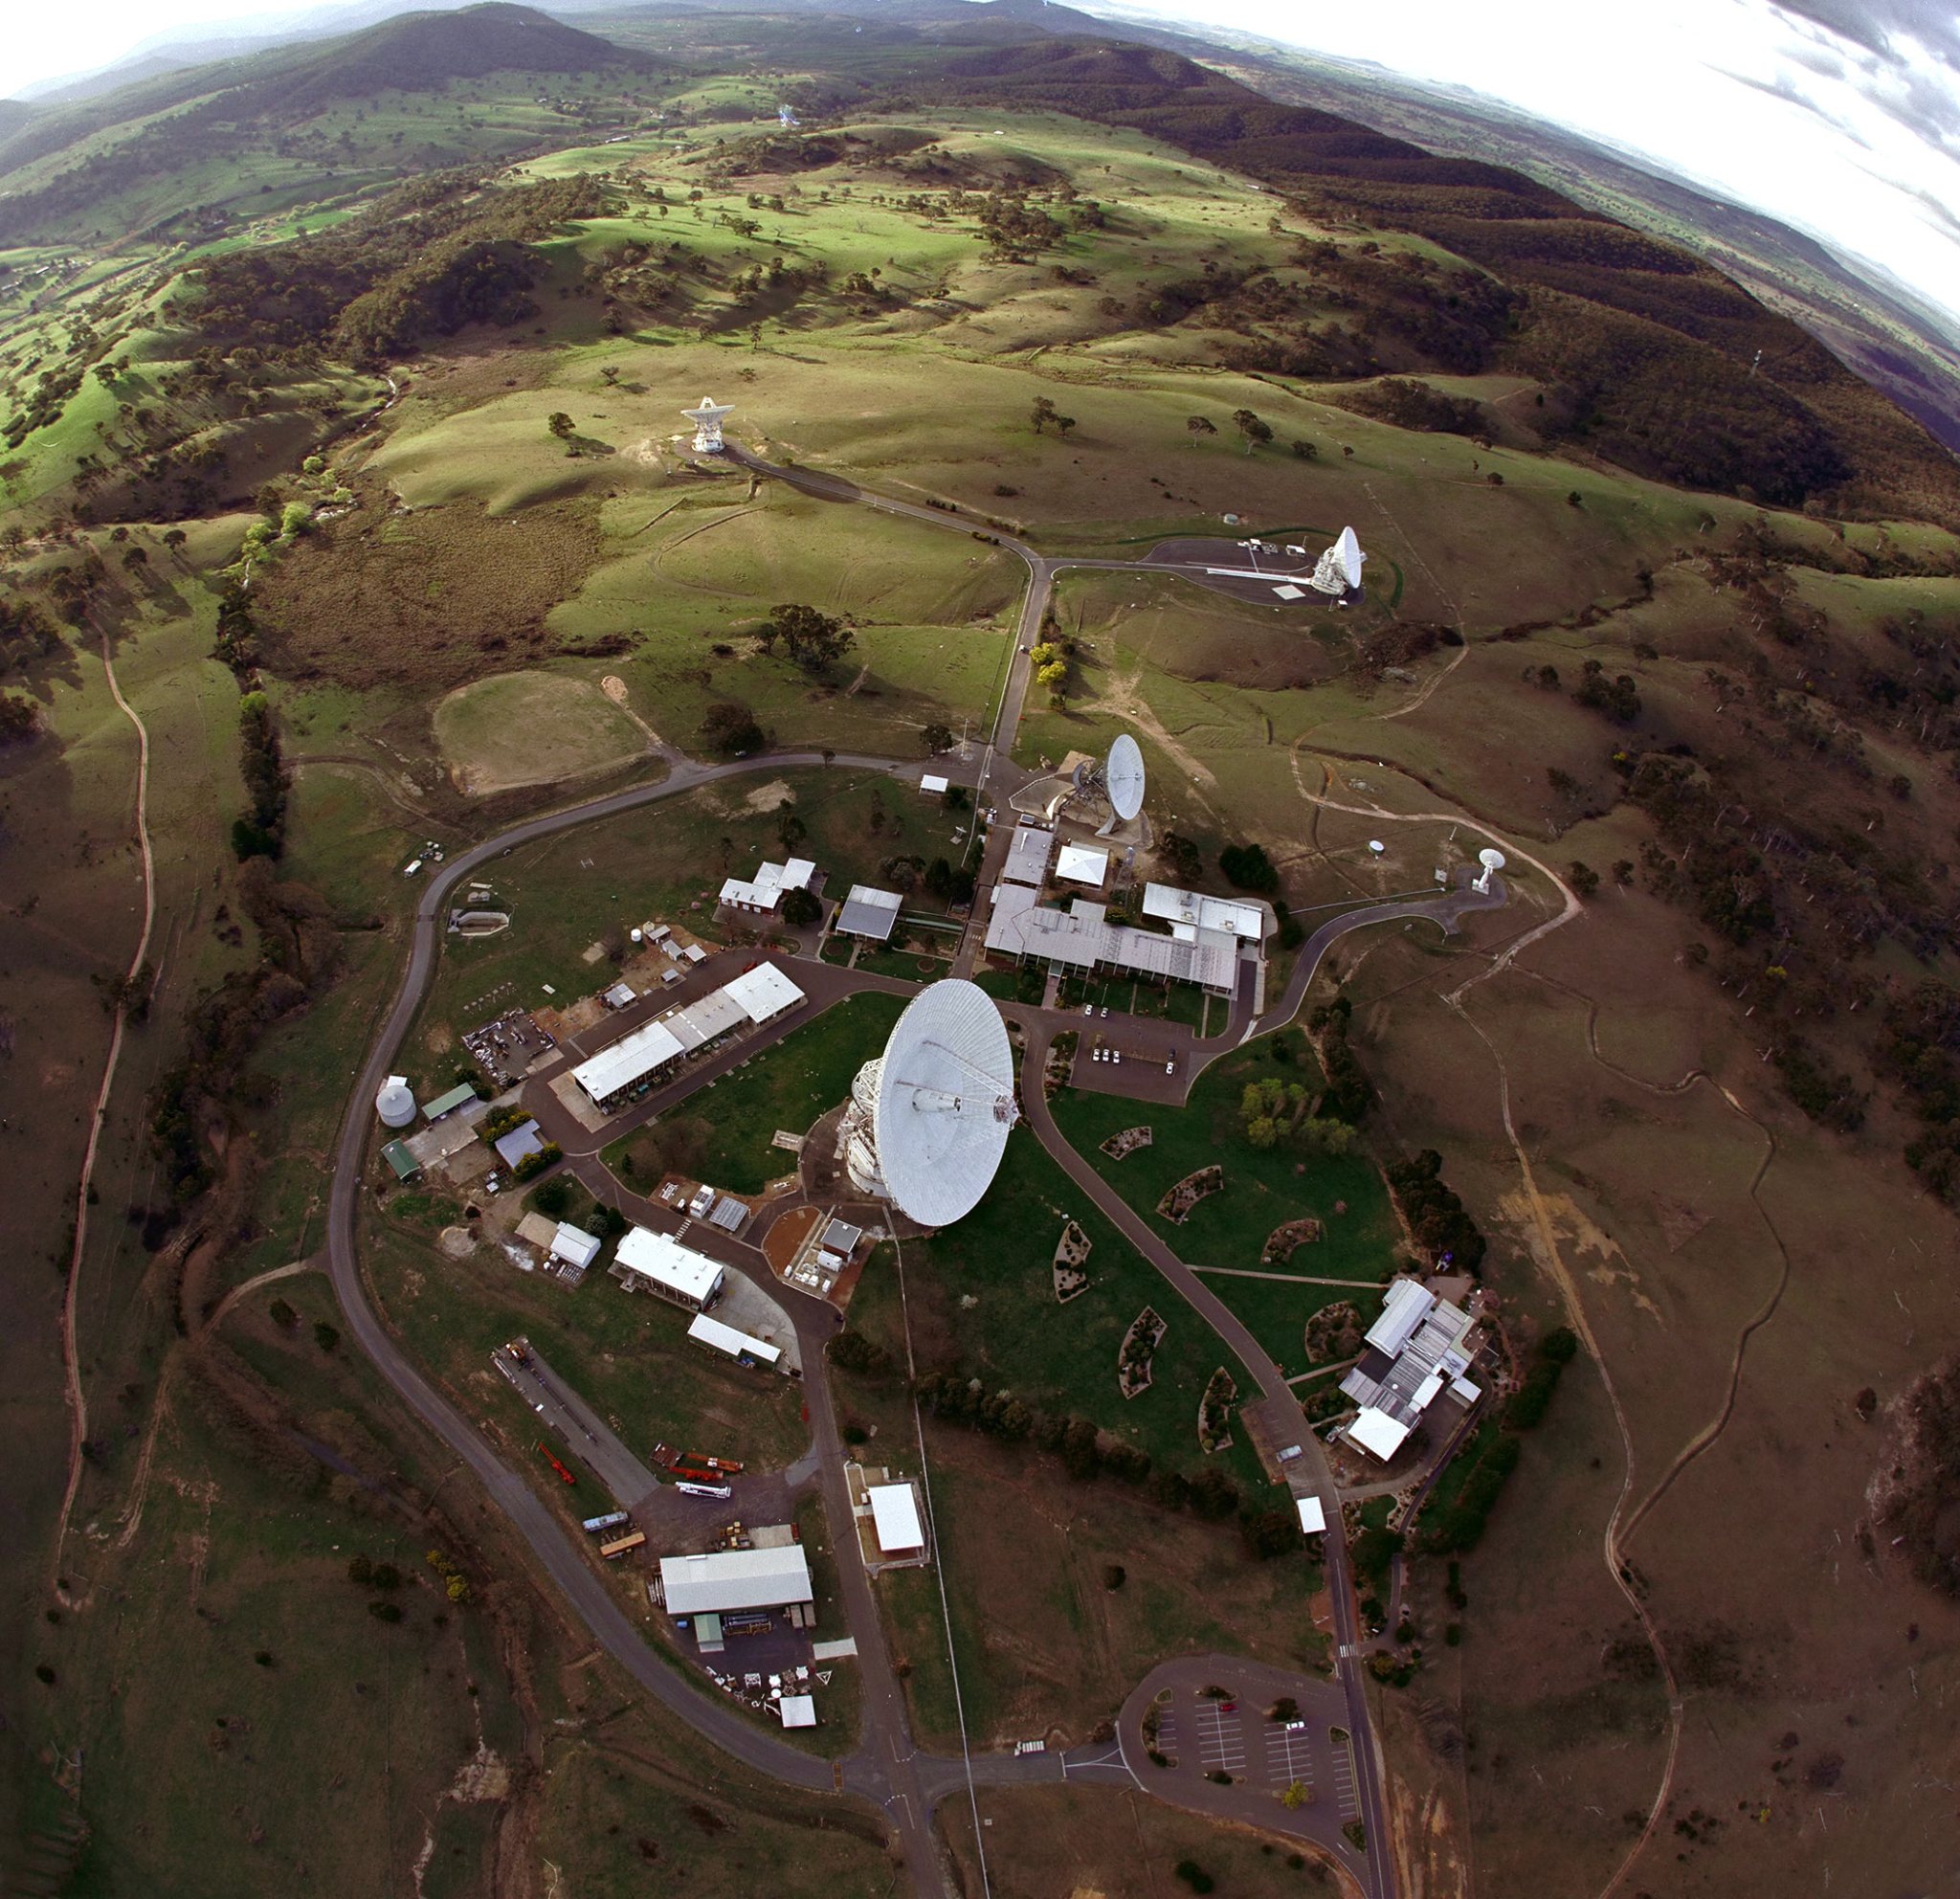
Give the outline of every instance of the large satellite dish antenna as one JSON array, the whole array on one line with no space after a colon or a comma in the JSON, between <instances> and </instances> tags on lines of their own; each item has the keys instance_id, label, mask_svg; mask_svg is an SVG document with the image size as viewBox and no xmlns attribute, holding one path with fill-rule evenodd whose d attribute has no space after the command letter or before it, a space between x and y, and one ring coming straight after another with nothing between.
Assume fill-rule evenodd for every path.
<instances>
[{"instance_id":1,"label":"large satellite dish antenna","mask_svg":"<svg viewBox=\"0 0 1960 1899\"><path fill-rule=\"evenodd\" d=\"M1013 1090L1013 1061L1005 1025L992 998L969 980L949 978L934 983L914 998L895 1024L882 1056L859 1072L848 1112L852 1177L859 1186L886 1196L908 1218L926 1227L945 1227L969 1214L991 1185L1018 1112Z\"/></svg>"},{"instance_id":2,"label":"large satellite dish antenna","mask_svg":"<svg viewBox=\"0 0 1960 1899\"><path fill-rule=\"evenodd\" d=\"M1146 788L1146 770L1143 755L1134 738L1127 733L1120 733L1111 745L1104 767L1104 787L1110 805L1118 819L1126 823L1134 819L1142 809Z\"/></svg>"},{"instance_id":3,"label":"large satellite dish antenna","mask_svg":"<svg viewBox=\"0 0 1960 1899\"><path fill-rule=\"evenodd\" d=\"M1480 852L1481 875L1474 881L1473 888L1480 893L1488 892L1492 876L1505 866L1506 859L1502 852L1494 848L1486 848Z\"/></svg>"},{"instance_id":4,"label":"large satellite dish antenna","mask_svg":"<svg viewBox=\"0 0 1960 1899\"><path fill-rule=\"evenodd\" d=\"M716 403L711 396L704 395L696 409L680 411L681 416L697 425L692 448L696 454L721 453L724 447L722 431L723 424L735 405Z\"/></svg>"},{"instance_id":5,"label":"large satellite dish antenna","mask_svg":"<svg viewBox=\"0 0 1960 1899\"><path fill-rule=\"evenodd\" d=\"M1351 526L1346 526L1335 542L1320 555L1309 583L1316 591L1334 596L1339 603L1361 585L1363 565L1367 558Z\"/></svg>"}]
</instances>

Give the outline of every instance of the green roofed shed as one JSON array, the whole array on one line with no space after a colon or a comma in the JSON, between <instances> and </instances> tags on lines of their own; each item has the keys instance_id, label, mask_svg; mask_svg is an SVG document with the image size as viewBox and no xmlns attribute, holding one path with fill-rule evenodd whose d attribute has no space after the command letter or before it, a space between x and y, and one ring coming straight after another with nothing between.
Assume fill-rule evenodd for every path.
<instances>
[{"instance_id":1,"label":"green roofed shed","mask_svg":"<svg viewBox=\"0 0 1960 1899\"><path fill-rule=\"evenodd\" d=\"M399 1181L408 1181L420 1173L420 1165L404 1141L397 1140L389 1143L382 1149L382 1157L390 1166Z\"/></svg>"},{"instance_id":2,"label":"green roofed shed","mask_svg":"<svg viewBox=\"0 0 1960 1899\"><path fill-rule=\"evenodd\" d=\"M460 1084L423 1105L422 1112L426 1120L432 1122L478 1098L476 1090L470 1084Z\"/></svg>"}]
</instances>

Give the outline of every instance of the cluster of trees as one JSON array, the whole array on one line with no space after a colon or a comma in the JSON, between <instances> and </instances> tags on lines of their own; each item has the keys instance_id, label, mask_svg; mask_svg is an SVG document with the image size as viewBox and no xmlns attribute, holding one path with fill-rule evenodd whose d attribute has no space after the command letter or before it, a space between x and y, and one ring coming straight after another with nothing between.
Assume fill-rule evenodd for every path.
<instances>
[{"instance_id":1,"label":"cluster of trees","mask_svg":"<svg viewBox=\"0 0 1960 1899\"><path fill-rule=\"evenodd\" d=\"M702 726L702 738L711 749L731 756L745 756L766 749L769 741L751 709L740 702L714 703L706 709Z\"/></svg>"},{"instance_id":2,"label":"cluster of trees","mask_svg":"<svg viewBox=\"0 0 1960 1899\"><path fill-rule=\"evenodd\" d=\"M1636 681L1631 675L1621 674L1609 678L1601 661L1589 658L1583 664L1581 681L1571 695L1575 703L1600 713L1617 724L1630 725L1638 718L1642 706Z\"/></svg>"},{"instance_id":3,"label":"cluster of trees","mask_svg":"<svg viewBox=\"0 0 1960 1899\"><path fill-rule=\"evenodd\" d=\"M1350 999L1344 994L1328 1004L1317 1006L1309 1015L1308 1029L1314 1039L1325 1082L1321 1105L1325 1115L1357 1128L1366 1118L1377 1097L1348 1040L1352 1007Z\"/></svg>"},{"instance_id":4,"label":"cluster of trees","mask_svg":"<svg viewBox=\"0 0 1960 1899\"><path fill-rule=\"evenodd\" d=\"M373 362L396 353L427 334L448 335L471 322L515 323L535 312L529 294L542 266L530 246L568 220L594 216L605 208L605 188L590 173L488 191L479 172L433 173L384 196L368 211L328 233L277 246L242 248L201 260L193 277L201 295L189 314L207 335L275 347L312 344Z\"/></svg>"},{"instance_id":5,"label":"cluster of trees","mask_svg":"<svg viewBox=\"0 0 1960 1899\"><path fill-rule=\"evenodd\" d=\"M1506 1427L1513 1430L1532 1429L1543 1419L1565 1366L1572 1360L1579 1351L1579 1336L1569 1327L1559 1327L1547 1333L1536 1345L1529 1368L1506 1406L1503 1415Z\"/></svg>"},{"instance_id":6,"label":"cluster of trees","mask_svg":"<svg viewBox=\"0 0 1960 1899\"><path fill-rule=\"evenodd\" d=\"M1034 645L1029 655L1034 680L1048 692L1051 704L1058 706L1065 701L1070 681L1072 643L1044 638Z\"/></svg>"},{"instance_id":7,"label":"cluster of trees","mask_svg":"<svg viewBox=\"0 0 1960 1899\"><path fill-rule=\"evenodd\" d=\"M40 730L41 717L38 705L23 693L0 693L0 747L19 743L35 735Z\"/></svg>"},{"instance_id":8,"label":"cluster of trees","mask_svg":"<svg viewBox=\"0 0 1960 1899\"><path fill-rule=\"evenodd\" d=\"M1386 378L1370 387L1343 394L1343 406L1408 430L1481 437L1488 436L1489 422L1481 405L1472 398L1448 396L1423 381L1406 378Z\"/></svg>"},{"instance_id":9,"label":"cluster of trees","mask_svg":"<svg viewBox=\"0 0 1960 1899\"><path fill-rule=\"evenodd\" d=\"M1153 1500L1166 1508L1186 1509L1204 1520L1221 1521L1233 1515L1239 1506L1238 1488L1220 1469L1207 1468L1192 1479L1169 1468L1154 1468L1148 1453L1119 1441L1103 1443L1099 1429L1090 1419L1044 1413L1004 1394L990 1393L953 1373L933 1373L919 1379L915 1393L922 1407L937 1418L1013 1441L1026 1441L1059 1458L1071 1478L1083 1483L1103 1475L1135 1485L1147 1485Z\"/></svg>"},{"instance_id":10,"label":"cluster of trees","mask_svg":"<svg viewBox=\"0 0 1960 1899\"><path fill-rule=\"evenodd\" d=\"M843 621L808 605L790 603L776 605L754 637L760 651L772 656L780 644L789 659L806 673L816 674L825 671L855 644L855 634Z\"/></svg>"},{"instance_id":11,"label":"cluster of trees","mask_svg":"<svg viewBox=\"0 0 1960 1899\"><path fill-rule=\"evenodd\" d=\"M1240 1114L1246 1140L1256 1149L1271 1150L1284 1138L1309 1150L1338 1158L1351 1151L1356 1132L1350 1121L1330 1116L1323 1118L1310 1115L1311 1096L1305 1084L1269 1078L1247 1084L1241 1094Z\"/></svg>"},{"instance_id":12,"label":"cluster of trees","mask_svg":"<svg viewBox=\"0 0 1960 1899\"><path fill-rule=\"evenodd\" d=\"M1949 1203L1960 1203L1960 996L1937 981L1927 980L1892 998L1885 1009L1879 1062L1921 1121L1920 1130L1905 1147L1905 1157L1931 1192Z\"/></svg>"},{"instance_id":13,"label":"cluster of trees","mask_svg":"<svg viewBox=\"0 0 1960 1899\"><path fill-rule=\"evenodd\" d=\"M1383 1171L1415 1244L1431 1264L1449 1263L1455 1270L1477 1275L1486 1253L1486 1240L1457 1194L1441 1180L1442 1156L1434 1150L1423 1150L1410 1159L1390 1164Z\"/></svg>"},{"instance_id":14,"label":"cluster of trees","mask_svg":"<svg viewBox=\"0 0 1960 1899\"><path fill-rule=\"evenodd\" d=\"M278 859L282 853L289 780L273 708L263 692L244 693L239 702L241 768L248 794L247 809L233 822L232 844L235 857L241 860L256 857Z\"/></svg>"},{"instance_id":15,"label":"cluster of trees","mask_svg":"<svg viewBox=\"0 0 1960 1899\"><path fill-rule=\"evenodd\" d=\"M1052 399L1043 396L1035 398L1031 411L1031 425L1037 435L1052 427L1058 436L1065 437L1077 425L1076 418L1059 413Z\"/></svg>"},{"instance_id":16,"label":"cluster of trees","mask_svg":"<svg viewBox=\"0 0 1960 1899\"><path fill-rule=\"evenodd\" d=\"M1269 898L1277 896L1280 888L1279 873L1261 845L1255 844L1225 846L1219 857L1219 870L1233 886Z\"/></svg>"}]
</instances>

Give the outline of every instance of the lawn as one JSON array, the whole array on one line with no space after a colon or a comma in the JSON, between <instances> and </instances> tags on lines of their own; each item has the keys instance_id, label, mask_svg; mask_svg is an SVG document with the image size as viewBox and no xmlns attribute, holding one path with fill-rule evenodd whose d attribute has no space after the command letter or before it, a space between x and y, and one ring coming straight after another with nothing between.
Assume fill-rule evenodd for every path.
<instances>
[{"instance_id":1,"label":"lawn","mask_svg":"<svg viewBox=\"0 0 1960 1899\"><path fill-rule=\"evenodd\" d=\"M670 1118L695 1120L706 1138L700 1166L702 1176L726 1191L747 1195L762 1193L773 1179L796 1172L797 1156L769 1143L778 1128L800 1134L845 1098L859 1066L880 1052L905 1001L883 994L867 993L843 999L670 1112ZM608 1147L603 1157L611 1168L630 1158L634 1177L647 1183L658 1177L654 1151L658 1136L657 1121Z\"/></svg>"},{"instance_id":2,"label":"lawn","mask_svg":"<svg viewBox=\"0 0 1960 1899\"><path fill-rule=\"evenodd\" d=\"M1262 1038L1207 1068L1182 1109L1147 1106L1119 1098L1067 1089L1053 1102L1058 1126L1072 1144L1192 1265L1341 1282L1325 1285L1212 1273L1205 1283L1251 1328L1288 1376L1307 1371L1303 1333L1307 1315L1329 1302L1352 1297L1367 1322L1379 1307L1378 1286L1396 1257L1396 1234L1387 1192L1372 1162L1360 1152L1339 1159L1281 1146L1261 1152L1243 1139L1237 1103L1247 1083L1272 1077L1317 1085L1319 1076L1303 1038L1290 1034ZM1225 1188L1200 1201L1181 1227L1157 1214L1158 1201L1175 1182L1214 1162L1224 1169ZM1270 1266L1261 1266L1260 1253L1271 1232L1287 1220L1308 1217L1322 1219L1325 1237ZM1100 1143L1123 1128L1150 1125L1154 1143L1117 1161L1101 1152ZM1294 1054L1291 1063L1274 1059L1280 1046Z\"/></svg>"},{"instance_id":3,"label":"lawn","mask_svg":"<svg viewBox=\"0 0 1960 1899\"><path fill-rule=\"evenodd\" d=\"M426 1238L436 1218L414 1225L386 1217L370 1221L363 1248L382 1307L418 1363L430 1369L475 1414L488 1413L526 1452L534 1433L526 1407L489 1365L492 1349L523 1333L644 1461L658 1441L679 1442L772 1469L792 1460L808 1441L800 1417L800 1388L789 1379L724 1367L683 1341L692 1314L651 1296L628 1294L606 1275L592 1275L575 1290L546 1275L520 1273L501 1252L485 1247L464 1262L450 1260ZM412 1216L428 1216L422 1195L398 1195Z\"/></svg>"},{"instance_id":4,"label":"lawn","mask_svg":"<svg viewBox=\"0 0 1960 1899\"><path fill-rule=\"evenodd\" d=\"M1203 1463L1194 1424L1200 1396L1212 1373L1222 1364L1249 1390L1243 1370L1211 1330L1072 1184L1025 1128L1010 1136L1000 1172L980 1206L957 1224L904 1247L915 1341L922 1373L955 1365L1013 1392L1032 1408L1084 1417L1147 1452L1158 1463L1193 1473ZM1153 1385L1134 1399L1123 1399L1117 1384L1117 1355L1124 1334L1145 1305L1154 1306L1169 1326L1156 1355ZM1058 1306L1052 1286L1052 1255L1065 1219L1073 1218L1090 1238L1089 1286L1064 1306ZM1219 1461L1249 1495L1264 1482L1243 1434Z\"/></svg>"}]
</instances>

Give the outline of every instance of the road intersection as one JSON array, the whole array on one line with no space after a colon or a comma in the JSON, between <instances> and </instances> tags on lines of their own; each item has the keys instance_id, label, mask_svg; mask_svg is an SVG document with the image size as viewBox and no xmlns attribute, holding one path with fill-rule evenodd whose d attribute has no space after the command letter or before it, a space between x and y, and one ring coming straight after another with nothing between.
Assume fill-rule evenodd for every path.
<instances>
[{"instance_id":1,"label":"road intersection","mask_svg":"<svg viewBox=\"0 0 1960 1899\"><path fill-rule=\"evenodd\" d=\"M1140 1725L1144 1707L1191 1691L1190 1671L1245 1680L1259 1672L1241 1661L1192 1658L1155 1670L1125 1703L1115 1741L1058 1753L939 1756L917 1750L868 1575L860 1563L838 1564L845 1607L864 1683L860 1745L836 1767L761 1730L732 1705L712 1698L657 1653L534 1488L410 1358L371 1305L359 1261L358 1227L373 1097L402 1046L436 970L451 892L510 849L748 772L827 765L912 775L918 764L847 754L790 753L707 766L669 751L665 778L526 820L452 858L422 886L404 975L351 1088L336 1149L324 1255L350 1334L407 1405L470 1469L576 1615L633 1679L719 1748L756 1771L810 1792L842 1792L876 1803L886 1815L916 1895L950 1889L931 1818L939 1801L974 1784L995 1786L1072 1780L1140 1788L1175 1802L1311 1841L1339 1859L1372 1899L1393 1899L1396 1887L1382 1775L1368 1706L1355 1610L1333 1478L1280 1372L1240 1321L1058 1134L1040 1085L1049 1043L1064 1023L1059 1012L1006 1008L1028 1028L1023 1101L1035 1136L1242 1361L1259 1395L1241 1411L1249 1431L1272 1445L1303 1444L1303 1455L1285 1465L1295 1496L1319 1495L1327 1512L1323 1553L1334 1612L1337 1685L1269 1671L1271 1698L1313 1696L1329 1735L1336 1708L1350 1743L1344 1770L1334 1756L1311 1764L1329 1789L1347 1773L1350 1791L1285 1808L1255 1774L1242 1780L1223 1755L1251 1762L1255 1737L1242 1722L1210 1739L1231 1785L1178 1774L1153 1781ZM762 1284L792 1320L801 1349L813 1441L791 1474L816 1485L835 1535L847 1536L852 1518L824 1348L841 1322L833 1307L774 1281L750 1249L724 1248L699 1227L689 1236ZM1460 915L1504 902L1501 885L1485 895L1463 889L1357 909L1321 926L1303 950L1283 997L1255 1020L1243 999L1223 1035L1189 1046L1180 1093L1205 1065L1267 1022L1279 1027L1293 1017L1325 949L1349 929L1421 918L1453 931ZM1005 739L1011 748L1055 574L1063 566L1131 569L1133 562L1049 557L1009 534L987 534L1030 568L1017 647L977 776L983 801ZM730 459L828 501L855 503L972 533L971 522L800 469L776 468L731 447ZM582 1142L570 1167L646 1225L672 1225L670 1211L625 1195ZM1359 1852L1339 1829L1350 1816L1362 1819L1367 1845ZM709 1062L676 1085L698 1088L718 1072ZM1270 1735L1258 1731L1259 1772L1270 1773ZM867 979L833 983L835 994L892 983ZM757 1044L743 1042L731 1059L747 1059Z\"/></svg>"}]
</instances>

